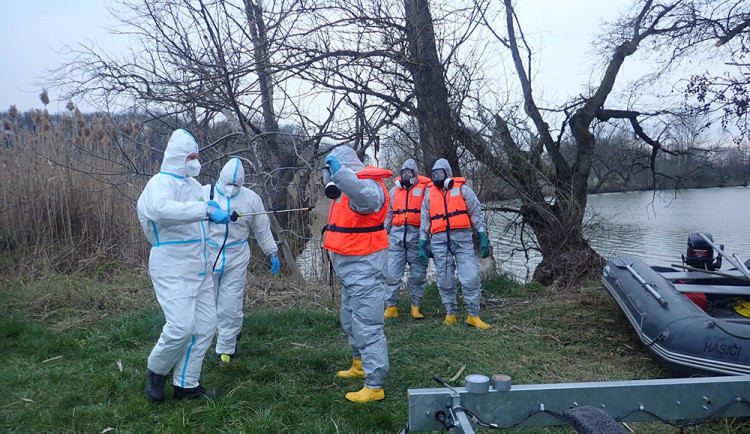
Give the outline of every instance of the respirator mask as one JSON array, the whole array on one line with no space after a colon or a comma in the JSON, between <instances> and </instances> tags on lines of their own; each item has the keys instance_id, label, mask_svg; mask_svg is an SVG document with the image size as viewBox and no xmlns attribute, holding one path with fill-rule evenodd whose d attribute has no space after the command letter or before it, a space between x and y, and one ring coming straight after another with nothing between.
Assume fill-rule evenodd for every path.
<instances>
[{"instance_id":1,"label":"respirator mask","mask_svg":"<svg viewBox=\"0 0 750 434\"><path fill-rule=\"evenodd\" d=\"M452 178L447 176L447 173L445 169L434 169L432 172L432 180L435 186L448 190L453 189L454 182Z\"/></svg>"},{"instance_id":2,"label":"respirator mask","mask_svg":"<svg viewBox=\"0 0 750 434\"><path fill-rule=\"evenodd\" d=\"M200 172L201 166L200 162L196 159L195 159L185 162L186 174L191 177L196 177L198 176Z\"/></svg>"},{"instance_id":3,"label":"respirator mask","mask_svg":"<svg viewBox=\"0 0 750 434\"><path fill-rule=\"evenodd\" d=\"M401 175L400 179L396 180L395 184L398 188L407 189L417 184L415 180L415 175L413 170L409 169L404 169L401 171Z\"/></svg>"},{"instance_id":4,"label":"respirator mask","mask_svg":"<svg viewBox=\"0 0 750 434\"><path fill-rule=\"evenodd\" d=\"M341 191L334 183L331 178L331 173L330 168L327 164L321 169L322 173L323 186L325 186L324 190L326 197L333 200L338 199L341 195Z\"/></svg>"},{"instance_id":5,"label":"respirator mask","mask_svg":"<svg viewBox=\"0 0 750 434\"><path fill-rule=\"evenodd\" d=\"M237 185L233 184L225 184L223 187L223 191L226 196L234 196L239 193L240 189L241 188Z\"/></svg>"}]
</instances>

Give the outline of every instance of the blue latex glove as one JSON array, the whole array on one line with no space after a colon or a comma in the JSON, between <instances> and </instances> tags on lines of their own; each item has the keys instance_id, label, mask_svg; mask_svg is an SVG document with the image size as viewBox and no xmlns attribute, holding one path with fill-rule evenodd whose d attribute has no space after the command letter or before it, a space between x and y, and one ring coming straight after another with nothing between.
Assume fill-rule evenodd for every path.
<instances>
[{"instance_id":1,"label":"blue latex glove","mask_svg":"<svg viewBox=\"0 0 750 434\"><path fill-rule=\"evenodd\" d=\"M207 203L207 205L217 208L221 208L219 204L215 201L213 200L209 200L209 201L205 203Z\"/></svg>"},{"instance_id":2,"label":"blue latex glove","mask_svg":"<svg viewBox=\"0 0 750 434\"><path fill-rule=\"evenodd\" d=\"M486 232L478 232L479 240L478 252L482 258L487 258L490 253L490 248L488 236Z\"/></svg>"},{"instance_id":3,"label":"blue latex glove","mask_svg":"<svg viewBox=\"0 0 750 434\"><path fill-rule=\"evenodd\" d=\"M429 262L429 258L427 252L428 247L427 246L428 241L426 240L421 240L423 239L419 240L418 257L419 261L425 266L427 266Z\"/></svg>"},{"instance_id":4,"label":"blue latex glove","mask_svg":"<svg viewBox=\"0 0 750 434\"><path fill-rule=\"evenodd\" d=\"M340 162L338 160L335 156L331 155L328 155L325 160L326 164L329 166L331 173L332 176L340 170L341 166Z\"/></svg>"},{"instance_id":5,"label":"blue latex glove","mask_svg":"<svg viewBox=\"0 0 750 434\"><path fill-rule=\"evenodd\" d=\"M210 217L210 221L211 220L216 223L223 224L227 224L231 222L231 219L229 214L221 209L215 208L213 212Z\"/></svg>"},{"instance_id":6,"label":"blue latex glove","mask_svg":"<svg viewBox=\"0 0 750 434\"><path fill-rule=\"evenodd\" d=\"M280 269L280 261L277 256L274 256L270 258L271 266L272 264L271 272L273 275L277 274Z\"/></svg>"}]
</instances>

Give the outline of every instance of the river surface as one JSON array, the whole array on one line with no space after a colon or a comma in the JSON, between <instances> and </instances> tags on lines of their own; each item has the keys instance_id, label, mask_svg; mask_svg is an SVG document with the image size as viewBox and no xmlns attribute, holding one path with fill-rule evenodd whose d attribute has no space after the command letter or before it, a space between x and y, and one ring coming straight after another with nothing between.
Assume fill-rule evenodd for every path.
<instances>
[{"instance_id":1,"label":"river surface","mask_svg":"<svg viewBox=\"0 0 750 434\"><path fill-rule=\"evenodd\" d=\"M750 187L691 189L677 191L610 193L589 195L585 220L593 225L585 232L594 249L607 260L621 254L630 254L638 257L651 265L665 265L681 262L681 254L685 253L689 233L699 231L712 233L715 244L724 244L727 254L736 253L745 261L750 255L750 236L747 231L750 226ZM496 257L500 259L504 271L510 272L520 280L528 280L542 257L536 252L529 252L528 257L519 250L522 246L521 237L505 227L511 215L495 212L486 216L492 223L489 227ZM721 269L729 269L731 265L725 260Z\"/></svg>"},{"instance_id":2,"label":"river surface","mask_svg":"<svg viewBox=\"0 0 750 434\"><path fill-rule=\"evenodd\" d=\"M747 231L750 226L750 187L695 189L660 191L597 194L589 196L586 217L589 225L585 232L594 249L607 260L621 254L630 254L640 258L649 264L666 266L681 262L681 256L686 250L689 232L699 231L712 233L715 244L724 244L727 254L736 253L745 261L750 255L750 236ZM512 274L520 281L529 281L542 256L535 250L522 251L522 245L533 246L533 237L523 237L508 224L513 215L501 212L487 211L485 215L493 251L501 269ZM298 260L301 270L308 279L324 279L329 266L319 239L310 241ZM514 204L510 203L485 203L490 208ZM434 279L434 268L431 260L427 278ZM727 269L731 267L725 259L722 269Z\"/></svg>"}]
</instances>

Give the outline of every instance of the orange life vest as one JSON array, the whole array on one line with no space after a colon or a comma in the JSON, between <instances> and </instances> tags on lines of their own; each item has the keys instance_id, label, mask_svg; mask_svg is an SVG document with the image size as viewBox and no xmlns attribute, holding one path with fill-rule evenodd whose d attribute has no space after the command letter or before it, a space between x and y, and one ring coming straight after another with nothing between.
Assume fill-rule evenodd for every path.
<instances>
[{"instance_id":1,"label":"orange life vest","mask_svg":"<svg viewBox=\"0 0 750 434\"><path fill-rule=\"evenodd\" d=\"M432 183L428 184L430 197L430 207L431 233L443 232L449 229L470 228L471 224L465 201L462 196L460 191L465 179L460 177L453 178L454 184L453 188L447 191L437 187Z\"/></svg>"},{"instance_id":2,"label":"orange life vest","mask_svg":"<svg viewBox=\"0 0 750 434\"><path fill-rule=\"evenodd\" d=\"M357 173L359 179L374 179L379 183L384 192L385 198L384 206L377 212L370 214L360 214L350 209L348 197L344 194L334 201L331 206L323 247L340 254L355 256L363 256L389 247L388 237L384 224L390 200L390 196L382 179L392 176L392 171L371 166L369 166Z\"/></svg>"},{"instance_id":3,"label":"orange life vest","mask_svg":"<svg viewBox=\"0 0 750 434\"><path fill-rule=\"evenodd\" d=\"M416 226L420 226L421 220L421 207L427 186L430 182L429 178L419 175L417 184L409 189L396 188L393 201L392 208L393 217L392 224L395 226L401 226L405 224Z\"/></svg>"}]
</instances>

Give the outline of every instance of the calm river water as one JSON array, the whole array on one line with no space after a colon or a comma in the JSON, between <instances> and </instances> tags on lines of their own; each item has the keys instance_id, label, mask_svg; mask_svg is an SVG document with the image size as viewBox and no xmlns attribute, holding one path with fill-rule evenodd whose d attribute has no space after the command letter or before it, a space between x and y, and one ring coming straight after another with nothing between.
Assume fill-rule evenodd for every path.
<instances>
[{"instance_id":1,"label":"calm river water","mask_svg":"<svg viewBox=\"0 0 750 434\"><path fill-rule=\"evenodd\" d=\"M685 252L689 233L695 231L710 232L716 244L724 244L726 253L736 253L744 260L750 256L750 223L750 187L695 189L676 191L612 193L589 195L586 220L594 224L587 234L595 250L607 259L622 254L632 254L652 265L667 265L680 262L680 255ZM537 254L532 252L528 258L518 250L521 246L520 237L504 230L509 216L502 213L493 213L487 217L492 221L490 229L495 255L501 260L503 269L526 281L542 258ZM730 268L728 262L724 260L723 269Z\"/></svg>"}]
</instances>

